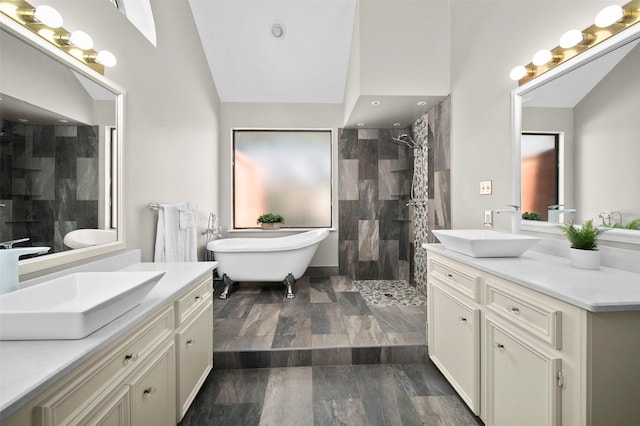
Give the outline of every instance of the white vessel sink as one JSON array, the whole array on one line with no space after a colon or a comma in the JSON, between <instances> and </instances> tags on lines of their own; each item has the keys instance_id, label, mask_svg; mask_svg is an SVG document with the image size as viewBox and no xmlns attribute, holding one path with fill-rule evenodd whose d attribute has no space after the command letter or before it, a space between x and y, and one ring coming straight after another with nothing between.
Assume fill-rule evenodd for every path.
<instances>
[{"instance_id":1,"label":"white vessel sink","mask_svg":"<svg viewBox=\"0 0 640 426\"><path fill-rule=\"evenodd\" d=\"M454 251L473 257L518 257L538 242L539 238L524 235L507 233L490 230L471 230L432 230L433 233L447 249Z\"/></svg>"},{"instance_id":2,"label":"white vessel sink","mask_svg":"<svg viewBox=\"0 0 640 426\"><path fill-rule=\"evenodd\" d=\"M77 229L66 234L63 240L65 246L74 249L82 248L102 244L113 242L117 241L117 234L115 229Z\"/></svg>"},{"instance_id":3,"label":"white vessel sink","mask_svg":"<svg viewBox=\"0 0 640 426\"><path fill-rule=\"evenodd\" d=\"M165 272L88 272L72 274L0 296L0 340L37 340L60 339L82 339L138 305L161 278Z\"/></svg>"}]
</instances>

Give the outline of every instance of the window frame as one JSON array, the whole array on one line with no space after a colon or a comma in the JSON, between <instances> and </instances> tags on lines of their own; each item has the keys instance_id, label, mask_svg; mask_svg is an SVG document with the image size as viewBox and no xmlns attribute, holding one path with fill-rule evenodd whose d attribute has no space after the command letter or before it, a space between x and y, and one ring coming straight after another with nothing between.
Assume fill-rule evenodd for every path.
<instances>
[{"instance_id":1,"label":"window frame","mask_svg":"<svg viewBox=\"0 0 640 426\"><path fill-rule=\"evenodd\" d=\"M329 226L287 226L280 228L284 230L298 230L328 228L333 229L334 219L334 180L333 176L334 172L334 143L335 129L331 128L277 128L255 127L236 127L231 129L231 208L231 215L232 231L258 231L262 229L257 225L250 227L239 227L236 222L236 213L235 209L236 203L236 175L235 171L236 143L236 132L262 132L285 133L290 132L327 133L329 137L329 150L328 154L329 166L329 204L330 208L329 215Z\"/></svg>"}]
</instances>

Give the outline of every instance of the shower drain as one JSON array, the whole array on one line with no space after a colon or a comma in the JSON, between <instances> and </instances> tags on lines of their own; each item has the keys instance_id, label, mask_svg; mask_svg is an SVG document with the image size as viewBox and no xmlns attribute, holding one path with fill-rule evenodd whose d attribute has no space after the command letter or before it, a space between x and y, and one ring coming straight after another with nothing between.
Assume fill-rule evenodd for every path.
<instances>
[{"instance_id":1,"label":"shower drain","mask_svg":"<svg viewBox=\"0 0 640 426\"><path fill-rule=\"evenodd\" d=\"M389 293L384 293L384 296L389 297L393 297L393 294Z\"/></svg>"}]
</instances>

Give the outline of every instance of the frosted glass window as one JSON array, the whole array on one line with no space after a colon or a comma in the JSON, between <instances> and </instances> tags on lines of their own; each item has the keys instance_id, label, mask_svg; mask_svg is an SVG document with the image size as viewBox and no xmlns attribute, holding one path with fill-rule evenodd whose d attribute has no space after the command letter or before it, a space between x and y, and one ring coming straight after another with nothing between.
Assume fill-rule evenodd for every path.
<instances>
[{"instance_id":1,"label":"frosted glass window","mask_svg":"<svg viewBox=\"0 0 640 426\"><path fill-rule=\"evenodd\" d=\"M234 130L234 228L258 228L256 221L262 213L279 213L285 218L284 228L297 228L331 227L331 130L304 131L300 130Z\"/></svg>"},{"instance_id":2,"label":"frosted glass window","mask_svg":"<svg viewBox=\"0 0 640 426\"><path fill-rule=\"evenodd\" d=\"M559 134L523 133L521 139L521 199L522 204L521 208L522 212L538 213L543 219L547 220L549 206L558 204L559 200L558 192L559 166L558 162L559 154Z\"/></svg>"}]
</instances>

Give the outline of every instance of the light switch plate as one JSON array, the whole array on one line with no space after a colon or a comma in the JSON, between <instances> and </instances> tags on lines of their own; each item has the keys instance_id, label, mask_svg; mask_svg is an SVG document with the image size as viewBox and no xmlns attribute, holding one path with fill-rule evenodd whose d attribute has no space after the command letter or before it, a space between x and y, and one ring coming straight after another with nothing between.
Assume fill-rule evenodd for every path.
<instances>
[{"instance_id":1,"label":"light switch plate","mask_svg":"<svg viewBox=\"0 0 640 426\"><path fill-rule=\"evenodd\" d=\"M492 183L491 179L486 181L481 181L480 184L480 194L483 195L488 195L492 194Z\"/></svg>"}]
</instances>

